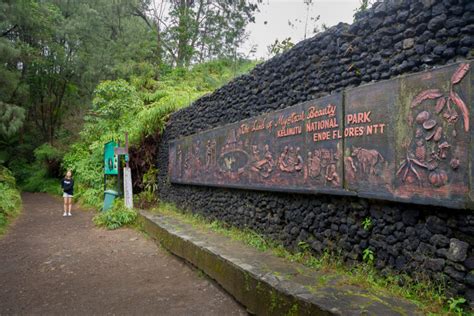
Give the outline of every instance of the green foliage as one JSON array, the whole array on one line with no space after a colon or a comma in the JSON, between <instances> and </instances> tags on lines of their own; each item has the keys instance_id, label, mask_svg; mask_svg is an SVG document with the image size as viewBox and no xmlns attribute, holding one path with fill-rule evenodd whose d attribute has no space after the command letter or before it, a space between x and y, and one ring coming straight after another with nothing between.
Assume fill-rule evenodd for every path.
<instances>
[{"instance_id":1,"label":"green foliage","mask_svg":"<svg viewBox=\"0 0 474 316\"><path fill-rule=\"evenodd\" d=\"M143 180L142 182L144 186L144 190L150 193L155 194L156 191L158 187L157 182L157 175L158 171L155 167L151 167L143 176Z\"/></svg>"},{"instance_id":2,"label":"green foliage","mask_svg":"<svg viewBox=\"0 0 474 316\"><path fill-rule=\"evenodd\" d=\"M369 264L370 265L372 265L375 259L375 257L374 253L371 249L367 248L363 250L363 261Z\"/></svg>"},{"instance_id":3,"label":"green foliage","mask_svg":"<svg viewBox=\"0 0 474 316\"><path fill-rule=\"evenodd\" d=\"M21 202L19 194L15 187L11 187L4 183L0 183L0 213L5 216L12 216L16 215L19 210L19 206Z\"/></svg>"},{"instance_id":4,"label":"green foliage","mask_svg":"<svg viewBox=\"0 0 474 316\"><path fill-rule=\"evenodd\" d=\"M143 102L139 97L135 88L123 79L118 80L112 81L107 80L102 82L96 87L93 102L93 110L97 116L98 115L111 121L111 122L116 121L126 114L135 114L138 109L143 106ZM117 122L118 125L121 122Z\"/></svg>"},{"instance_id":5,"label":"green foliage","mask_svg":"<svg viewBox=\"0 0 474 316\"><path fill-rule=\"evenodd\" d=\"M22 108L18 106L5 103L0 101L0 136L6 137L10 137L14 135L23 125L25 119L25 115L26 111ZM1 143L1 137L0 139L0 145Z\"/></svg>"},{"instance_id":6,"label":"green foliage","mask_svg":"<svg viewBox=\"0 0 474 316\"><path fill-rule=\"evenodd\" d=\"M16 181L13 175L10 170L9 170L3 166L0 165L0 183L2 183L10 187L15 187L16 185Z\"/></svg>"},{"instance_id":7,"label":"green foliage","mask_svg":"<svg viewBox=\"0 0 474 316\"><path fill-rule=\"evenodd\" d=\"M81 121L85 105L90 104L92 92L100 80L149 72L152 67L155 76L158 68L156 61L156 36L149 29L146 22L132 13L132 7L137 4L137 0L123 0L119 1L99 0L69 1L62 0L52 1L21 0L23 1L5 1L0 4L0 87L0 101L16 105L28 111L25 133L36 135L39 143L46 141L51 142L62 136L60 131L71 128L78 123L64 125L71 115ZM143 62L147 67L140 67Z\"/></svg>"},{"instance_id":8,"label":"green foliage","mask_svg":"<svg viewBox=\"0 0 474 316\"><path fill-rule=\"evenodd\" d=\"M296 303L294 303L287 313L286 315L289 316L294 316L299 315L298 310L298 304Z\"/></svg>"},{"instance_id":9,"label":"green foliage","mask_svg":"<svg viewBox=\"0 0 474 316\"><path fill-rule=\"evenodd\" d=\"M448 308L442 305L447 303L445 294L446 284L444 280L434 281L421 272L415 272L410 276L406 274L393 272L386 273L382 276L378 270L371 264L359 264L352 267L348 272L350 275L350 283L357 286L368 287L383 291L387 290L393 295L409 299L424 310L425 314L434 315L443 313Z\"/></svg>"},{"instance_id":10,"label":"green foliage","mask_svg":"<svg viewBox=\"0 0 474 316\"><path fill-rule=\"evenodd\" d=\"M35 158L32 151L46 142L57 148L66 148L73 144L64 164L76 170L81 198L89 204L97 205L100 199L97 195L100 180L95 180L100 171L100 151L104 141L123 137L123 131L129 131L131 143L138 143L143 136L161 131L170 113L188 104L250 68L254 64L238 59L237 48L245 37L245 26L252 21L259 0L234 2L184 1L179 2L139 0L85 0L81 1L53 0L0 1L0 162L13 171L22 187L25 183L27 190L50 190L40 183L42 178L59 177L58 159L44 163L46 157ZM215 58L229 58L194 67L188 68L198 61L206 61ZM48 160L52 153L41 147ZM48 168L46 175L38 168Z\"/></svg>"},{"instance_id":11,"label":"green foliage","mask_svg":"<svg viewBox=\"0 0 474 316\"><path fill-rule=\"evenodd\" d=\"M135 198L137 207L142 208L147 208L151 205L156 204L157 200L156 190L158 189L157 178L157 174L158 170L152 166L143 176L142 182L143 186L143 191L139 193L136 199Z\"/></svg>"},{"instance_id":12,"label":"green foliage","mask_svg":"<svg viewBox=\"0 0 474 316\"><path fill-rule=\"evenodd\" d=\"M16 187L16 182L11 171L4 167L0 165L0 235L3 234L7 225L10 220L19 214L21 207L21 197L19 192Z\"/></svg>"},{"instance_id":13,"label":"green foliage","mask_svg":"<svg viewBox=\"0 0 474 316\"><path fill-rule=\"evenodd\" d=\"M236 72L232 70L232 62L224 60L199 65L189 70L181 69L170 70L162 75L159 81L154 78L151 73L146 76L132 76L129 82L123 80L105 81L100 84L95 91L94 102L94 112L86 116L84 126L77 141L71 145L63 160L63 169L72 169L76 183L75 194L82 204L99 209L102 203L103 185L103 146L107 141L122 139L125 132L129 132L130 144L139 144L141 139L149 135L161 134L167 119L172 112L188 105L201 96L212 91L235 76L251 69L256 63L245 61L241 61ZM156 169L150 169L143 179L147 186L144 198L150 199L156 187Z\"/></svg>"},{"instance_id":14,"label":"green foliage","mask_svg":"<svg viewBox=\"0 0 474 316\"><path fill-rule=\"evenodd\" d=\"M367 231L371 229L373 225L372 221L370 217L366 217L362 222L362 225L363 229Z\"/></svg>"},{"instance_id":15,"label":"green foliage","mask_svg":"<svg viewBox=\"0 0 474 316\"><path fill-rule=\"evenodd\" d=\"M375 1L373 0L360 0L360 6L354 10L354 18L357 13L363 12L367 10L373 5Z\"/></svg>"},{"instance_id":16,"label":"green foliage","mask_svg":"<svg viewBox=\"0 0 474 316\"><path fill-rule=\"evenodd\" d=\"M104 227L110 230L116 229L126 225L130 225L134 223L137 217L137 213L133 209L129 209L125 207L123 200L116 200L111 210L97 214L94 218L94 222L97 226Z\"/></svg>"},{"instance_id":17,"label":"green foliage","mask_svg":"<svg viewBox=\"0 0 474 316\"><path fill-rule=\"evenodd\" d=\"M137 208L142 209L146 209L151 205L153 205L156 201L156 195L148 191L143 191L138 194L134 194L134 204Z\"/></svg>"},{"instance_id":18,"label":"green foliage","mask_svg":"<svg viewBox=\"0 0 474 316\"><path fill-rule=\"evenodd\" d=\"M458 315L462 315L464 311L463 307L461 305L465 304L467 299L460 297L457 298L451 298L448 300L449 310L451 312L453 312Z\"/></svg>"},{"instance_id":19,"label":"green foliage","mask_svg":"<svg viewBox=\"0 0 474 316\"><path fill-rule=\"evenodd\" d=\"M60 185L60 179L50 178L48 175L46 169L42 168L38 168L34 166L29 166L27 170L28 176L26 180L21 184L21 190L28 192L40 192L49 193L55 195L61 195L62 191Z\"/></svg>"},{"instance_id":20,"label":"green foliage","mask_svg":"<svg viewBox=\"0 0 474 316\"><path fill-rule=\"evenodd\" d=\"M17 169L21 167L23 175L19 174L20 182L20 186L24 191L31 192L44 192L56 195L60 195L62 192L60 185L61 170L60 165L64 152L58 148L45 143L35 149L33 153L35 160L31 163L25 163L16 167Z\"/></svg>"},{"instance_id":21,"label":"green foliage","mask_svg":"<svg viewBox=\"0 0 474 316\"><path fill-rule=\"evenodd\" d=\"M52 163L61 161L64 154L61 150L56 147L53 146L48 143L45 143L35 149L34 151L34 155L35 159L41 163L51 164Z\"/></svg>"},{"instance_id":22,"label":"green foliage","mask_svg":"<svg viewBox=\"0 0 474 316\"><path fill-rule=\"evenodd\" d=\"M79 1L57 0L0 1L0 133L16 146L21 146L25 138L34 148L45 142L68 145L82 125L83 116L88 111L94 94L93 113L123 119L123 111L134 111L143 100L136 97L135 85L129 86L125 80L131 82L134 77L158 80L175 66L188 68L191 64L217 58L233 58L234 69L238 69L237 47L245 38L245 26L253 21L258 1L221 2L217 4L207 1L163 1L159 3L147 0L87 0ZM183 103L182 97L171 92L171 98L178 97L177 102L168 102L171 109ZM190 86L185 103L195 99L194 86ZM145 123L147 131L157 123L153 120ZM94 92L94 88L103 80L115 80L100 85ZM158 113L150 113L152 119L162 115ZM150 116L144 113L142 121Z\"/></svg>"},{"instance_id":23,"label":"green foliage","mask_svg":"<svg viewBox=\"0 0 474 316\"><path fill-rule=\"evenodd\" d=\"M298 244L298 248L301 250L299 251L306 252L310 250L310 246L307 242L301 241Z\"/></svg>"},{"instance_id":24,"label":"green foliage","mask_svg":"<svg viewBox=\"0 0 474 316\"><path fill-rule=\"evenodd\" d=\"M275 39L274 43L270 44L272 45L267 46L268 55L271 56L277 55L282 53L290 49L294 46L294 44L291 40L291 36L280 41L277 39Z\"/></svg>"},{"instance_id":25,"label":"green foliage","mask_svg":"<svg viewBox=\"0 0 474 316\"><path fill-rule=\"evenodd\" d=\"M254 21L254 14L258 8L257 4L262 0L228 1L220 1L216 2L200 0L198 1L175 1L156 3L152 1L143 1L144 5L136 6L135 12L144 19L153 31L155 31L160 45L157 56L161 60L166 60L170 63L179 67L186 67L196 61L202 62L208 59L236 56L238 47L246 37L245 29L247 24ZM155 4L151 7L149 3Z\"/></svg>"},{"instance_id":26,"label":"green foliage","mask_svg":"<svg viewBox=\"0 0 474 316\"><path fill-rule=\"evenodd\" d=\"M241 238L245 243L261 251L265 251L265 250L269 249L269 245L265 239L260 235L254 231L250 230L245 230L244 233Z\"/></svg>"},{"instance_id":27,"label":"green foliage","mask_svg":"<svg viewBox=\"0 0 474 316\"><path fill-rule=\"evenodd\" d=\"M99 140L93 141L87 139L72 145L64 157L63 162L63 166L67 169L72 169L75 181L75 195L84 205L100 209L103 197L103 144L112 138L101 137L101 135L99 134L89 136L96 136Z\"/></svg>"},{"instance_id":28,"label":"green foliage","mask_svg":"<svg viewBox=\"0 0 474 316\"><path fill-rule=\"evenodd\" d=\"M218 221L213 221L207 226L210 230L223 234L236 240L238 240L259 250L262 251L269 249L269 243L261 236L255 232L248 229L240 230L233 228ZM199 215L194 215L195 219L197 223L198 223L204 220Z\"/></svg>"}]
</instances>

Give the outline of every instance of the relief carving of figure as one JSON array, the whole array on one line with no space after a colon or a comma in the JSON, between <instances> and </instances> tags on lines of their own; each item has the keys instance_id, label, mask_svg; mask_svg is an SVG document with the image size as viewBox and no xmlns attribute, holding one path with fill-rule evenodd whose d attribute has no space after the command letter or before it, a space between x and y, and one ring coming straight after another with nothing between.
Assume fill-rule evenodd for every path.
<instances>
[{"instance_id":1,"label":"relief carving of figure","mask_svg":"<svg viewBox=\"0 0 474 316\"><path fill-rule=\"evenodd\" d=\"M295 151L294 147L290 146L289 149L287 157L287 171L289 172L293 172L295 169L296 160Z\"/></svg>"},{"instance_id":2,"label":"relief carving of figure","mask_svg":"<svg viewBox=\"0 0 474 316\"><path fill-rule=\"evenodd\" d=\"M340 179L337 173L336 163L332 163L328 165L326 169L326 173L325 177L326 181L331 183L334 185L339 185L340 183Z\"/></svg>"},{"instance_id":3,"label":"relief carving of figure","mask_svg":"<svg viewBox=\"0 0 474 316\"><path fill-rule=\"evenodd\" d=\"M182 176L182 152L181 145L179 145L177 146L176 155L176 172L178 177L181 178Z\"/></svg>"},{"instance_id":4,"label":"relief carving of figure","mask_svg":"<svg viewBox=\"0 0 474 316\"><path fill-rule=\"evenodd\" d=\"M252 145L252 159L253 161L251 166L251 170L258 173L265 178L269 177L272 171L274 166L274 162L272 154L269 149L269 145L267 143L264 147L265 153L264 151L263 157L260 156L260 152L257 145Z\"/></svg>"},{"instance_id":5,"label":"relief carving of figure","mask_svg":"<svg viewBox=\"0 0 474 316\"><path fill-rule=\"evenodd\" d=\"M278 166L281 171L291 173L297 171L301 171L303 167L303 159L300 154L300 149L298 146L297 148L285 146L284 149L279 158Z\"/></svg>"},{"instance_id":6,"label":"relief carving of figure","mask_svg":"<svg viewBox=\"0 0 474 316\"><path fill-rule=\"evenodd\" d=\"M301 171L303 167L303 159L300 153L300 147L297 147L295 152L294 155L294 159L295 163L294 167L295 171Z\"/></svg>"},{"instance_id":7,"label":"relief carving of figure","mask_svg":"<svg viewBox=\"0 0 474 316\"><path fill-rule=\"evenodd\" d=\"M321 154L319 150L314 150L314 153L310 152L308 152L308 173L309 177L314 178L318 177L321 173Z\"/></svg>"},{"instance_id":8,"label":"relief carving of figure","mask_svg":"<svg viewBox=\"0 0 474 316\"><path fill-rule=\"evenodd\" d=\"M200 148L201 142L198 140L193 146L193 151L191 159L192 159L192 172L191 172L193 176L197 176L199 175L201 171L201 167Z\"/></svg>"},{"instance_id":9,"label":"relief carving of figure","mask_svg":"<svg viewBox=\"0 0 474 316\"><path fill-rule=\"evenodd\" d=\"M283 151L280 155L278 165L280 170L288 172L288 160L289 150L288 146L285 146Z\"/></svg>"},{"instance_id":10,"label":"relief carving of figure","mask_svg":"<svg viewBox=\"0 0 474 316\"><path fill-rule=\"evenodd\" d=\"M308 152L308 158L307 165L308 175L311 179L315 179L323 183L329 183L333 185L340 185L340 177L337 171L337 159L338 161L337 153L334 153L332 149L320 148L321 149L316 149L312 152Z\"/></svg>"},{"instance_id":11,"label":"relief carving of figure","mask_svg":"<svg viewBox=\"0 0 474 316\"><path fill-rule=\"evenodd\" d=\"M184 177L188 179L192 177L192 154L189 152L188 151L185 155L184 164Z\"/></svg>"},{"instance_id":12,"label":"relief carving of figure","mask_svg":"<svg viewBox=\"0 0 474 316\"><path fill-rule=\"evenodd\" d=\"M208 140L207 144L206 145L206 157L205 166L206 170L208 170L213 167L216 163L216 141L214 140L215 141Z\"/></svg>"}]
</instances>

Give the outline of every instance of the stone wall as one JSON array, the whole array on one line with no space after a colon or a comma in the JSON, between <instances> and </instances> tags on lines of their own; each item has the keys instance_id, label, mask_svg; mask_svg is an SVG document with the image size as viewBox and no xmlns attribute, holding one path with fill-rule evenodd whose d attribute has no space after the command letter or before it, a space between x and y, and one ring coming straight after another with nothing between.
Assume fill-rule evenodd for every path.
<instances>
[{"instance_id":1,"label":"stone wall","mask_svg":"<svg viewBox=\"0 0 474 316\"><path fill-rule=\"evenodd\" d=\"M353 25L341 24L300 43L292 49L259 65L247 75L239 77L210 95L202 97L190 106L172 115L158 147L159 195L161 199L176 203L183 208L242 227L250 227L293 248L300 241L306 241L317 254L328 248L337 251L349 261L361 260L363 250L370 247L375 253L377 267L383 269L390 268L410 273L423 271L434 279L447 275L453 295L463 295L474 303L474 212L464 211L323 195L300 195L170 184L167 175L169 141L181 137L323 96L342 89L374 81L396 77L401 74L416 72L459 60L474 58L474 2L467 0L387 0L358 15ZM364 230L361 223L366 218L370 218L373 224L372 229Z\"/></svg>"}]
</instances>

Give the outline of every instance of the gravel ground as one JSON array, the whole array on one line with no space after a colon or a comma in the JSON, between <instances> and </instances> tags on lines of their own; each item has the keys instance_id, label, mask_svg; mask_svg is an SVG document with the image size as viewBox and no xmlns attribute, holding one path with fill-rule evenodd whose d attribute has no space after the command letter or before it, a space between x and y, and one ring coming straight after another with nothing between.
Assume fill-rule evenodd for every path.
<instances>
[{"instance_id":1,"label":"gravel ground","mask_svg":"<svg viewBox=\"0 0 474 316\"><path fill-rule=\"evenodd\" d=\"M246 310L220 288L189 266L159 247L152 241L133 229L121 229L112 231L96 228L92 222L93 212L74 209L72 217L62 217L62 200L45 194L36 194L24 193L23 198L24 208L23 212L0 242L0 315L21 314L33 314L128 315L132 314L149 315L247 315Z\"/></svg>"}]
</instances>

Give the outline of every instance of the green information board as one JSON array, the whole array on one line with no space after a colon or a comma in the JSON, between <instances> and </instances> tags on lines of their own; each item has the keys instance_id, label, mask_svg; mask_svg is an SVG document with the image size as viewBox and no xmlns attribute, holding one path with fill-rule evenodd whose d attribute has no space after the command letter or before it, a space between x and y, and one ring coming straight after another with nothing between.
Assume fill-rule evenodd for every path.
<instances>
[{"instance_id":1,"label":"green information board","mask_svg":"<svg viewBox=\"0 0 474 316\"><path fill-rule=\"evenodd\" d=\"M104 171L105 175L118 175L118 157L114 152L114 148L118 147L117 143L113 141L110 141L104 145Z\"/></svg>"}]
</instances>

